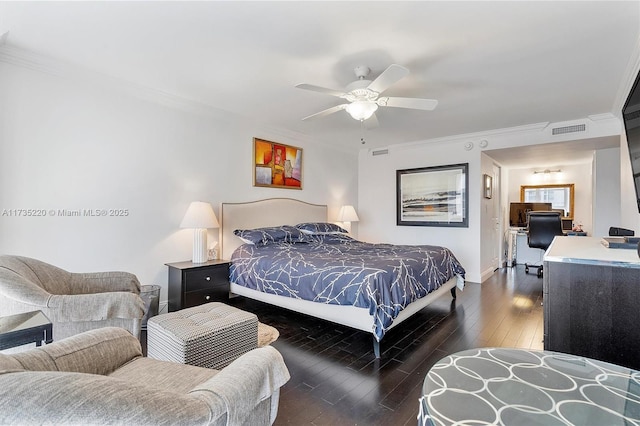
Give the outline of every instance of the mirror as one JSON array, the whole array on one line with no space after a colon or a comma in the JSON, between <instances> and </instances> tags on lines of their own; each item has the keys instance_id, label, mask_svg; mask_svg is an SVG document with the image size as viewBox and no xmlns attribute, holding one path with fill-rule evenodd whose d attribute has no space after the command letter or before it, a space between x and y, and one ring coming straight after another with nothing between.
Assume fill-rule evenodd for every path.
<instances>
[{"instance_id":1,"label":"mirror","mask_svg":"<svg viewBox=\"0 0 640 426\"><path fill-rule=\"evenodd\" d=\"M539 202L552 203L552 209L562 211L563 217L571 218L575 217L574 206L574 184L550 184L546 185L524 185L520 187L520 196L521 202Z\"/></svg>"}]
</instances>

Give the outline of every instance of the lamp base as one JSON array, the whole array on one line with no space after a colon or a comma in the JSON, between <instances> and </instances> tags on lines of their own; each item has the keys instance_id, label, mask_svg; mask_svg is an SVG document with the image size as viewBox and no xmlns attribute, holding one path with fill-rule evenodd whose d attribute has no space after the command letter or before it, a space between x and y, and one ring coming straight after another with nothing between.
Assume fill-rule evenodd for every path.
<instances>
[{"instance_id":1,"label":"lamp base","mask_svg":"<svg viewBox=\"0 0 640 426\"><path fill-rule=\"evenodd\" d=\"M207 229L203 228L193 230L194 234L193 249L192 263L203 263L207 262L208 258L207 243Z\"/></svg>"},{"instance_id":2,"label":"lamp base","mask_svg":"<svg viewBox=\"0 0 640 426\"><path fill-rule=\"evenodd\" d=\"M342 222L343 226L342 226L350 235L351 231L351 223L350 221L349 221Z\"/></svg>"}]
</instances>

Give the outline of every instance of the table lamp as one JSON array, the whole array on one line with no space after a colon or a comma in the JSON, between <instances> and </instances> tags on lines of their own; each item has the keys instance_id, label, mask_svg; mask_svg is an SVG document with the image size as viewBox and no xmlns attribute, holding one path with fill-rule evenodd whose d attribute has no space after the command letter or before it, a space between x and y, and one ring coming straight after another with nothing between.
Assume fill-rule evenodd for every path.
<instances>
[{"instance_id":1,"label":"table lamp","mask_svg":"<svg viewBox=\"0 0 640 426\"><path fill-rule=\"evenodd\" d=\"M355 222L360 221L353 206L351 205L346 205L341 207L338 216L338 221L342 222L345 230L349 233L351 232L351 222Z\"/></svg>"},{"instance_id":2,"label":"table lamp","mask_svg":"<svg viewBox=\"0 0 640 426\"><path fill-rule=\"evenodd\" d=\"M219 224L213 210L211 204L206 202L195 201L190 204L180 225L181 228L192 228L194 233L192 263L203 263L207 261L207 228L218 228Z\"/></svg>"}]
</instances>

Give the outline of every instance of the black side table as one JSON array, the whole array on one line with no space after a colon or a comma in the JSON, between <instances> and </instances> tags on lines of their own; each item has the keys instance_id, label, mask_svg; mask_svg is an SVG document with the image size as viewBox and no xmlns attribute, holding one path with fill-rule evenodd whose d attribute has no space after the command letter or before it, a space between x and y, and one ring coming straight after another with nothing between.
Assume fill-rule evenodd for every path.
<instances>
[{"instance_id":1,"label":"black side table","mask_svg":"<svg viewBox=\"0 0 640 426\"><path fill-rule=\"evenodd\" d=\"M37 346L41 346L43 341L47 344L53 342L52 331L52 324L42 311L35 311L3 317L0 317L0 350L2 350L35 342Z\"/></svg>"},{"instance_id":2,"label":"black side table","mask_svg":"<svg viewBox=\"0 0 640 426\"><path fill-rule=\"evenodd\" d=\"M230 261L217 259L201 263L194 263L190 261L171 263L167 263L168 269L168 311L172 312L214 301L225 303L229 300L230 285L229 280L229 271Z\"/></svg>"}]
</instances>

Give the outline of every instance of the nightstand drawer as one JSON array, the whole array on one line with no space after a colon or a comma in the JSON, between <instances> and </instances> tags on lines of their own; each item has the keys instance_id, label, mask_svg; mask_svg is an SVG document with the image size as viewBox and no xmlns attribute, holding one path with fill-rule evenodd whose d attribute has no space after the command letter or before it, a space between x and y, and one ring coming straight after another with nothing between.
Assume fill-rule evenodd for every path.
<instances>
[{"instance_id":1,"label":"nightstand drawer","mask_svg":"<svg viewBox=\"0 0 640 426\"><path fill-rule=\"evenodd\" d=\"M229 292L228 287L219 286L219 287L207 290L189 292L185 294L185 302L183 308L186 308L196 306L214 301L219 302L223 302L228 301L229 296Z\"/></svg>"},{"instance_id":2,"label":"nightstand drawer","mask_svg":"<svg viewBox=\"0 0 640 426\"><path fill-rule=\"evenodd\" d=\"M210 267L201 269L188 271L185 272L185 292L197 291L210 289L215 286L226 285L228 280L228 268L216 268Z\"/></svg>"}]
</instances>

